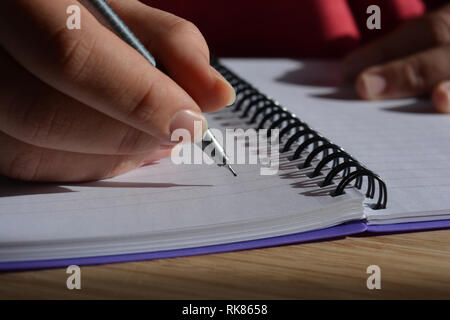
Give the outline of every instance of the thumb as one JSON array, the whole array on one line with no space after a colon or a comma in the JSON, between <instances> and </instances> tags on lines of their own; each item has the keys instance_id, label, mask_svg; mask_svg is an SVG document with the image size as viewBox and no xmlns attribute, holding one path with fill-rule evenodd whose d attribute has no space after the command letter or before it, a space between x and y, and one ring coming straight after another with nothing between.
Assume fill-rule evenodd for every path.
<instances>
[{"instance_id":1,"label":"thumb","mask_svg":"<svg viewBox=\"0 0 450 320\"><path fill-rule=\"evenodd\" d=\"M450 77L450 61L447 59L450 54L450 45L440 47L422 52L411 56L388 63L368 68L359 75L356 81L356 90L359 96L365 99L374 100L381 99L411 97L423 94L429 92L440 82Z\"/></svg>"},{"instance_id":2,"label":"thumb","mask_svg":"<svg viewBox=\"0 0 450 320\"><path fill-rule=\"evenodd\" d=\"M450 81L442 81L433 91L432 96L432 100L435 110L440 113L450 113Z\"/></svg>"}]
</instances>

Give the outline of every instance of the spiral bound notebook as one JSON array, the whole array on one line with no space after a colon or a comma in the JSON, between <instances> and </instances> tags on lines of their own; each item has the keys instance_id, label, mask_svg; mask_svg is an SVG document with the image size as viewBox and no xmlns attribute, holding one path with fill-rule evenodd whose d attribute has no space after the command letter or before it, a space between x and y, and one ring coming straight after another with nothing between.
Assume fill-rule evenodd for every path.
<instances>
[{"instance_id":1,"label":"spiral bound notebook","mask_svg":"<svg viewBox=\"0 0 450 320\"><path fill-rule=\"evenodd\" d=\"M234 178L226 170L206 165L176 165L168 158L113 179L81 184L31 184L3 179L0 184L0 270L61 267L73 264L84 265L173 257L239 250L335 238L366 232L395 232L450 227L449 169L450 151L448 118L427 113L421 102L412 101L384 102L369 106L365 103L352 101L344 93L336 92L328 75L335 64L324 62L301 62L290 60L245 60L228 60L227 64L245 76L246 81L217 60L213 64L236 89L238 96L235 105L208 116L210 127L222 130L229 128L279 129L280 147L279 158L246 144L246 140L237 138L237 143L248 147L248 155L263 155L256 164L233 164L239 176ZM278 95L284 100L277 102L265 94ZM263 167L268 174L261 175Z\"/></svg>"}]
</instances>

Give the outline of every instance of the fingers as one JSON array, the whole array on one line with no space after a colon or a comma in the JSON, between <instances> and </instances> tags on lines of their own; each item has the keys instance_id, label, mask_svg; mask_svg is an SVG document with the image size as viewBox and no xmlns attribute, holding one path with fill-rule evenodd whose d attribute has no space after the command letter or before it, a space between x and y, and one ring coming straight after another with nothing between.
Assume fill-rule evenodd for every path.
<instances>
[{"instance_id":1,"label":"fingers","mask_svg":"<svg viewBox=\"0 0 450 320\"><path fill-rule=\"evenodd\" d=\"M173 79L192 96L204 112L215 111L234 102L235 98L234 90L228 83L215 69L210 66L208 47L201 33L192 23L166 12L149 7L135 0L115 0L109 2L125 22L141 40Z\"/></svg>"},{"instance_id":2,"label":"fingers","mask_svg":"<svg viewBox=\"0 0 450 320\"><path fill-rule=\"evenodd\" d=\"M450 113L450 81L442 81L433 91L432 96L432 100L435 110L440 113Z\"/></svg>"},{"instance_id":3,"label":"fingers","mask_svg":"<svg viewBox=\"0 0 450 320\"><path fill-rule=\"evenodd\" d=\"M38 80L27 72L0 50L0 70L2 70L2 77L0 77L0 128L7 134L27 143L41 147L75 152L103 154L128 154L148 152L159 147L160 141L154 137L107 116L57 91ZM26 89L26 94L22 93Z\"/></svg>"},{"instance_id":4,"label":"fingers","mask_svg":"<svg viewBox=\"0 0 450 320\"><path fill-rule=\"evenodd\" d=\"M364 69L370 66L379 64L413 54L417 52L426 50L436 46L450 42L450 27L449 23L450 9L449 5L440 10L429 14L421 18L406 23L397 30L376 41L369 44L353 52L345 58L343 64L344 76L348 79L352 79Z\"/></svg>"},{"instance_id":5,"label":"fingers","mask_svg":"<svg viewBox=\"0 0 450 320\"><path fill-rule=\"evenodd\" d=\"M109 116L165 141L170 141L170 132L180 128L188 128L193 135L194 121L205 121L198 106L186 92L168 77L153 67L133 49L107 29L101 26L93 16L85 9L81 9L82 23L82 30L70 30L66 29L67 7L78 2L71 0L48 1L44 0L18 0L1 2L0 7L0 40L2 47L22 65L40 79L69 96ZM12 34L7 30L16 30Z\"/></svg>"},{"instance_id":6,"label":"fingers","mask_svg":"<svg viewBox=\"0 0 450 320\"><path fill-rule=\"evenodd\" d=\"M446 45L434 49L381 65L368 68L359 75L356 81L356 91L360 97L371 100L380 99L410 97L420 95L428 92L440 82L446 79L450 78L450 61L448 58L450 55L450 45Z\"/></svg>"},{"instance_id":7,"label":"fingers","mask_svg":"<svg viewBox=\"0 0 450 320\"><path fill-rule=\"evenodd\" d=\"M31 181L68 181L72 182L98 180L115 176L124 173L140 166L155 158L155 154L125 155L99 155L75 153L47 149L34 146L21 142L0 132L0 144L2 147L0 153L0 174L17 179Z\"/></svg>"}]
</instances>

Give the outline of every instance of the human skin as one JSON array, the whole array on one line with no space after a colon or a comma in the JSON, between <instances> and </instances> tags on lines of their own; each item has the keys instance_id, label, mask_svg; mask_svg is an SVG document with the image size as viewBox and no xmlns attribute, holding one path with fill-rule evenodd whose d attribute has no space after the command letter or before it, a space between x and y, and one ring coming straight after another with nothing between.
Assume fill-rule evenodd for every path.
<instances>
[{"instance_id":1,"label":"human skin","mask_svg":"<svg viewBox=\"0 0 450 320\"><path fill-rule=\"evenodd\" d=\"M179 128L194 130L193 121L205 121L202 112L215 111L233 102L235 98L234 90L217 71L210 67L208 47L199 30L191 23L173 15L147 6L135 0L109 0L111 6L149 49L167 74L163 73L149 64L143 57L95 19L93 15L75 0L5 0L0 2L0 120L0 174L23 180L52 181L86 181L112 177L136 168L168 154L173 143L169 140L171 132ZM81 7L81 30L70 30L66 27L67 7L75 4Z\"/></svg>"},{"instance_id":2,"label":"human skin","mask_svg":"<svg viewBox=\"0 0 450 320\"><path fill-rule=\"evenodd\" d=\"M356 77L356 91L361 98L371 100L412 97L426 94L430 94L435 110L441 113L450 113L450 4L419 18L408 22L393 32L378 40L358 49L345 58L344 68L347 78L351 79Z\"/></svg>"},{"instance_id":3,"label":"human skin","mask_svg":"<svg viewBox=\"0 0 450 320\"><path fill-rule=\"evenodd\" d=\"M135 0L109 0L110 4L137 35L168 74L163 73L149 65L147 61L96 20L87 10L82 7L82 30L70 30L66 28L67 6L80 3L73 0L5 0L0 3L0 120L0 174L23 180L44 181L84 181L102 179L118 175L168 155L171 147L170 133L177 128L193 129L193 120L205 121L201 113L215 111L232 103L235 98L234 90L209 64L209 53L207 45L199 30L191 23L173 15L147 6ZM344 62L344 69L348 78L355 79L356 91L361 98L372 100L408 97L430 94L436 111L450 114L450 4L421 18L408 22L392 33L351 53Z\"/></svg>"}]
</instances>

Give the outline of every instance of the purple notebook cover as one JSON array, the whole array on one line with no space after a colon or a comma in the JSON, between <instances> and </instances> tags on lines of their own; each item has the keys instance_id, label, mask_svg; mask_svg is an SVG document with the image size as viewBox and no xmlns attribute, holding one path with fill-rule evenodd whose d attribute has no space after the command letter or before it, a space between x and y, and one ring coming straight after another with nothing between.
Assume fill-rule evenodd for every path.
<instances>
[{"instance_id":1,"label":"purple notebook cover","mask_svg":"<svg viewBox=\"0 0 450 320\"><path fill-rule=\"evenodd\" d=\"M66 267L70 265L93 265L157 259L209 254L214 253L236 251L259 248L291 244L305 242L318 241L327 239L340 238L350 235L360 233L365 231L368 227L362 222L353 222L320 230L256 240L193 248L141 253L127 254L107 256L76 258L36 261L12 262L0 263L0 271L16 271L21 270Z\"/></svg>"},{"instance_id":2,"label":"purple notebook cover","mask_svg":"<svg viewBox=\"0 0 450 320\"><path fill-rule=\"evenodd\" d=\"M295 234L262 239L201 247L153 252L91 257L61 259L49 260L0 263L0 271L12 271L66 267L70 265L94 265L135 261L169 258L227 252L260 248L292 244L341 238L351 235L367 233L390 233L407 232L450 228L450 220L437 220L439 221L420 222L396 224L384 225L367 225L362 222L354 222L319 230Z\"/></svg>"},{"instance_id":3,"label":"purple notebook cover","mask_svg":"<svg viewBox=\"0 0 450 320\"><path fill-rule=\"evenodd\" d=\"M410 232L417 231L432 230L450 228L450 220L435 220L437 221L416 222L408 223L404 223L384 225L368 225L366 231L370 233L391 233Z\"/></svg>"}]
</instances>

